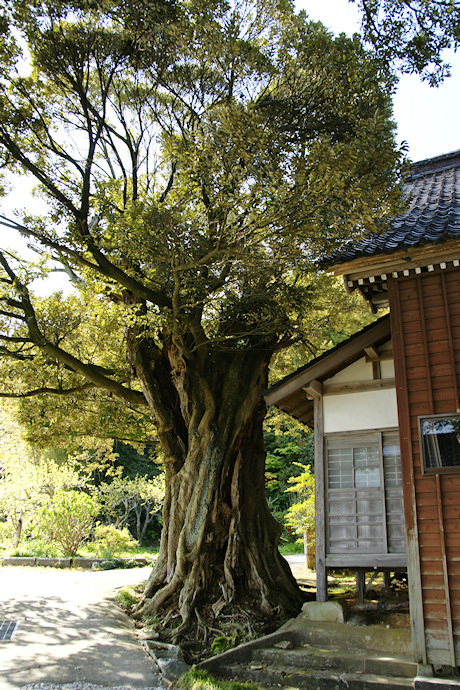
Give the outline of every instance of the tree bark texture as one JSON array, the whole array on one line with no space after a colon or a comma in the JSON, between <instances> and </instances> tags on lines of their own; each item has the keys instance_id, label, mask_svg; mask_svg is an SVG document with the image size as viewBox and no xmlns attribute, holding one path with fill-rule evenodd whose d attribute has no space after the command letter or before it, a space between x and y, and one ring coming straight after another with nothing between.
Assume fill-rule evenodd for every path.
<instances>
[{"instance_id":1,"label":"tree bark texture","mask_svg":"<svg viewBox=\"0 0 460 690\"><path fill-rule=\"evenodd\" d=\"M143 603L138 613L154 616L177 609L182 619L180 632L184 632L206 606L216 618L224 608L246 610L267 619L297 614L302 602L302 595L286 561L277 550L282 529L270 513L265 494L265 457L262 426L266 408L259 394L266 387L269 353L262 350L246 352L208 352L204 355L181 356L173 344L165 345L162 351L132 338L129 349L131 360L158 424L159 436L166 459L166 493L163 514L164 523L158 559L146 586Z\"/></svg>"}]
</instances>

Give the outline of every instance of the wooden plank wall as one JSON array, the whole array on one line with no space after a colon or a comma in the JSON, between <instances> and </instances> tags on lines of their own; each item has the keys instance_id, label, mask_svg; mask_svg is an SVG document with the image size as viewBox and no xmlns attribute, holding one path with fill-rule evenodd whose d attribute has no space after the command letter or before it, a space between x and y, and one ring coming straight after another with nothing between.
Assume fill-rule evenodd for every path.
<instances>
[{"instance_id":1,"label":"wooden plank wall","mask_svg":"<svg viewBox=\"0 0 460 690\"><path fill-rule=\"evenodd\" d=\"M430 664L460 666L460 473L422 475L418 425L418 416L423 415L456 413L460 406L458 395L460 384L460 269L454 269L416 275L389 281L389 290L398 401L407 538L408 562L414 647L417 661Z\"/></svg>"}]
</instances>

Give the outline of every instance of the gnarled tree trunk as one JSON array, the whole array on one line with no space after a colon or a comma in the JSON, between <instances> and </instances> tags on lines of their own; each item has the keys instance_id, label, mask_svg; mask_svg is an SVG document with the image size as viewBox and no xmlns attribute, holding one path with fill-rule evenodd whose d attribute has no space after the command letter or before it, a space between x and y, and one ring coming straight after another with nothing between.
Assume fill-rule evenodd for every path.
<instances>
[{"instance_id":1,"label":"gnarled tree trunk","mask_svg":"<svg viewBox=\"0 0 460 690\"><path fill-rule=\"evenodd\" d=\"M182 357L173 345L167 345L160 351L132 339L130 354L148 401L157 419L160 437L166 457L166 493L163 516L164 522L159 557L147 583L140 613L154 616L177 610L183 619L177 637L204 613L217 617L226 606L226 611L244 610L275 622L298 612L303 598L287 564L277 549L282 528L270 514L265 494L265 455L262 430L265 407L259 392L266 387L269 353L264 350L244 352L207 352L205 356Z\"/></svg>"}]
</instances>

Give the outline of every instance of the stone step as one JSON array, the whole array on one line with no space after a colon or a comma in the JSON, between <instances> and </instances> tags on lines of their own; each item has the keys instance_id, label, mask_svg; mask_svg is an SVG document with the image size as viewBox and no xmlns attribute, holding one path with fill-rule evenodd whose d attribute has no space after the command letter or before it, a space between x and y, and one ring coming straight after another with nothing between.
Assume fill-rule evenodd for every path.
<instances>
[{"instance_id":1,"label":"stone step","mask_svg":"<svg viewBox=\"0 0 460 690\"><path fill-rule=\"evenodd\" d=\"M366 649L377 652L383 656L397 656L412 659L412 644L411 631L404 629L389 629L378 626L353 626L342 623L304 620L300 617L290 620L277 631L278 634L286 633L286 639L294 639L320 647L333 648L349 651Z\"/></svg>"},{"instance_id":2,"label":"stone step","mask_svg":"<svg viewBox=\"0 0 460 690\"><path fill-rule=\"evenodd\" d=\"M368 690L380 688L387 690L400 690L404 688L413 688L413 680L417 673L416 665L412 661L413 657L410 630L389 629L378 626L356 627L337 622L325 622L306 620L301 615L292 619L274 633L241 645L201 662L199 666L214 675L229 678L235 677L241 680L252 680L255 684L270 689L279 685L316 690Z\"/></svg>"},{"instance_id":3,"label":"stone step","mask_svg":"<svg viewBox=\"0 0 460 690\"><path fill-rule=\"evenodd\" d=\"M288 665L282 670L278 667L271 667L256 663L252 663L247 666L242 664L220 668L216 675L222 679L243 682L253 682L265 690L273 690L277 687L296 688L300 690L403 690L413 687L413 678L399 677L390 677L383 675L365 673L310 669L302 671L298 669L288 670Z\"/></svg>"},{"instance_id":4,"label":"stone step","mask_svg":"<svg viewBox=\"0 0 460 690\"><path fill-rule=\"evenodd\" d=\"M253 650L252 661L256 664L269 665L273 667L280 667L296 669L303 669L332 670L340 672L351 672L368 673L376 675L385 675L391 677L399 677L414 678L417 673L417 665L409 660L397 657L381 656L364 649L349 651L345 651L335 648L322 649L315 645L302 643L299 647L291 649L265 648Z\"/></svg>"}]
</instances>

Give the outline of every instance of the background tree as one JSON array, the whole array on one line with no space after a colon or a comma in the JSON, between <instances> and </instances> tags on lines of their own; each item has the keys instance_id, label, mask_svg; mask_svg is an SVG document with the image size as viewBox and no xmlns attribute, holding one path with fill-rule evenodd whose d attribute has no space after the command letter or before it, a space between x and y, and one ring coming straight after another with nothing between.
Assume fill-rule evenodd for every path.
<instances>
[{"instance_id":1,"label":"background tree","mask_svg":"<svg viewBox=\"0 0 460 690\"><path fill-rule=\"evenodd\" d=\"M301 470L299 475L289 478L288 482L292 485L285 490L295 495L295 500L288 509L285 516L285 523L292 532L303 540L307 567L314 568L315 558L315 545L316 541L315 528L316 515L315 508L315 479L311 466L300 463L296 463L297 467Z\"/></svg>"},{"instance_id":2,"label":"background tree","mask_svg":"<svg viewBox=\"0 0 460 690\"><path fill-rule=\"evenodd\" d=\"M112 481L103 483L98 487L97 496L102 515L119 529L128 526L131 517L134 517L132 530L137 540L138 546L142 546L142 542L148 528L154 519L160 517L164 498L164 475L149 478L139 476L130 479L115 477Z\"/></svg>"},{"instance_id":3,"label":"background tree","mask_svg":"<svg viewBox=\"0 0 460 690\"><path fill-rule=\"evenodd\" d=\"M265 421L264 439L267 456L266 461L266 485L267 497L272 514L278 521L283 522L285 513L293 501L291 496L285 493L289 484L290 478L299 474L300 462L313 466L314 458L313 435L309 429L284 413L270 409Z\"/></svg>"},{"instance_id":4,"label":"background tree","mask_svg":"<svg viewBox=\"0 0 460 690\"><path fill-rule=\"evenodd\" d=\"M285 490L296 495L296 500L289 508L286 515L286 522L297 535L303 537L305 532L309 531L314 534L315 522L315 479L310 465L305 465L301 463L296 464L301 470L299 475L291 478L287 481L292 485Z\"/></svg>"},{"instance_id":5,"label":"background tree","mask_svg":"<svg viewBox=\"0 0 460 690\"><path fill-rule=\"evenodd\" d=\"M79 548L89 537L99 507L95 498L81 491L57 489L42 506L37 516L37 532L46 534L49 542L58 544L62 550L64 556L73 557L77 554Z\"/></svg>"},{"instance_id":6,"label":"background tree","mask_svg":"<svg viewBox=\"0 0 460 690\"><path fill-rule=\"evenodd\" d=\"M458 49L460 41L460 3L456 0L413 0L409 3L405 0L350 0L357 3L361 11L364 38L372 44L378 55L388 64L398 66L403 72L420 74L423 79L429 81L431 85L436 85L450 74L450 66L444 59L443 51L448 48Z\"/></svg>"},{"instance_id":7,"label":"background tree","mask_svg":"<svg viewBox=\"0 0 460 690\"><path fill-rule=\"evenodd\" d=\"M27 371L47 378L40 390L59 399L104 388L108 397L123 400L134 417L152 415L167 470L160 553L145 591L142 613L179 615L183 625L174 628L177 639L204 614L209 622L226 607L235 615L241 607L271 621L297 611L303 597L277 547L281 529L271 516L265 498L262 424L265 412L259 393L266 387L271 355L302 337L304 316L319 305L326 282L311 269L313 256L368 228L380 228L378 219L395 211L399 201L398 177L399 155L394 146L390 96L393 87L357 39L333 38L322 26L295 15L289 2L192 2L161 5L153 2L76 3L70 0L3 0L4 24L0 89L0 143L5 165L34 175L51 207L46 218L24 217L19 231L83 274L88 289L99 295L102 322L111 302L124 332L118 343L128 356L111 361L97 333L94 348L78 348L78 334L85 331L85 322L54 328L27 288L33 274L11 253L1 252L3 354L13 373L4 375L8 394L29 397ZM26 42L33 70L25 76L16 63Z\"/></svg>"},{"instance_id":8,"label":"background tree","mask_svg":"<svg viewBox=\"0 0 460 690\"><path fill-rule=\"evenodd\" d=\"M73 468L64 462L65 457L47 449L36 449L22 438L20 426L14 419L13 415L0 407L0 519L4 519L10 526L13 547L16 548L19 544L24 532L28 532L34 525L41 507L58 489L75 487L82 483L80 478Z\"/></svg>"}]
</instances>

